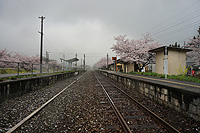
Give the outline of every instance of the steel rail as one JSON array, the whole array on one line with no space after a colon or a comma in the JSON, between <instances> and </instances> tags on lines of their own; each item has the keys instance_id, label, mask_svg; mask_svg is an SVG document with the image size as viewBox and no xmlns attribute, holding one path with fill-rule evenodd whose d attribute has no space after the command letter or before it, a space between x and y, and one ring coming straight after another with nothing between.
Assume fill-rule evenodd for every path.
<instances>
[{"instance_id":1,"label":"steel rail","mask_svg":"<svg viewBox=\"0 0 200 133\"><path fill-rule=\"evenodd\" d=\"M20 126L31 118L35 115L40 111L51 102L62 93L72 85L78 81L79 79L85 75L85 72L84 74L80 76L71 83L66 87L58 93L45 103L43 105L38 108L33 112L18 123L8 131L5 133L11 133L20 127Z\"/></svg>"},{"instance_id":2,"label":"steel rail","mask_svg":"<svg viewBox=\"0 0 200 133\"><path fill-rule=\"evenodd\" d=\"M122 127L123 127L124 131L124 132L128 133L132 133L129 127L122 116L117 108L112 100L109 95L100 81L96 75L95 73L95 76L98 82L102 88L105 94L108 99L108 100L112 107L117 117L120 122Z\"/></svg>"},{"instance_id":3,"label":"steel rail","mask_svg":"<svg viewBox=\"0 0 200 133\"><path fill-rule=\"evenodd\" d=\"M111 83L111 84L125 95L132 101L136 104L148 114L150 115L152 119L153 119L159 123L164 127L165 127L167 131L175 133L180 133L180 131L179 131L171 125L157 115L143 105L136 100L132 98L132 97L122 90L117 86L111 82L107 81L107 82Z\"/></svg>"}]
</instances>

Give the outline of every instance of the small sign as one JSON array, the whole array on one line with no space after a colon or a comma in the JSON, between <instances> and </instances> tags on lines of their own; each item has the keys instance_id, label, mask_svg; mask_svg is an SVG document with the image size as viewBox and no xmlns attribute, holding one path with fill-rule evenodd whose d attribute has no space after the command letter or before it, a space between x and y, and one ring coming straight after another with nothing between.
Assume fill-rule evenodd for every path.
<instances>
[{"instance_id":1,"label":"small sign","mask_svg":"<svg viewBox=\"0 0 200 133\"><path fill-rule=\"evenodd\" d=\"M112 60L116 60L116 57L112 57Z\"/></svg>"}]
</instances>

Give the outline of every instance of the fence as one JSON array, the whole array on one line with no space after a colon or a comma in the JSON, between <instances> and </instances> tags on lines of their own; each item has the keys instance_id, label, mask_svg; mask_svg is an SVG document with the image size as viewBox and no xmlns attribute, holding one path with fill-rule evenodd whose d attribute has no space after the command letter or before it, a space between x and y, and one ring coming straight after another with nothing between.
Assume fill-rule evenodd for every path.
<instances>
[{"instance_id":1,"label":"fence","mask_svg":"<svg viewBox=\"0 0 200 133\"><path fill-rule=\"evenodd\" d=\"M22 62L6 61L1 61L0 59L0 74L6 74L6 70L10 70L9 74L10 73L17 73L18 77L21 71L21 73L25 73L23 72L28 73L34 74L35 73L39 73L40 69L40 64L34 64L30 62ZM61 66L53 64L42 64L43 67L41 68L45 71L42 71L46 73L58 71L63 71L63 68Z\"/></svg>"}]
</instances>

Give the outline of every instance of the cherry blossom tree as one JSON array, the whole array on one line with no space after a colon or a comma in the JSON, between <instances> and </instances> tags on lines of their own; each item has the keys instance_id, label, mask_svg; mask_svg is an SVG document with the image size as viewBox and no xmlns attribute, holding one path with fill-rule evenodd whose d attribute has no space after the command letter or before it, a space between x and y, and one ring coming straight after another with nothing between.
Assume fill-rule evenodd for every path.
<instances>
[{"instance_id":1,"label":"cherry blossom tree","mask_svg":"<svg viewBox=\"0 0 200 133\"><path fill-rule=\"evenodd\" d=\"M4 68L10 67L14 67L15 65L16 64L7 62L5 61L10 61L12 58L11 53L12 55L12 52L8 52L5 48L4 50L0 50L0 66Z\"/></svg>"},{"instance_id":2,"label":"cherry blossom tree","mask_svg":"<svg viewBox=\"0 0 200 133\"><path fill-rule=\"evenodd\" d=\"M8 52L5 48L4 50L0 50L0 67L3 68L17 68L18 66L18 62L20 66L20 68L27 70L28 71L30 71L32 69L32 65L33 63L33 68L35 69L39 69L40 58L37 56L32 56L30 57L26 55L19 53L14 53L13 55L13 52ZM50 60L49 63L49 65L54 66L59 66L59 65L56 60ZM48 69L48 65L43 62L43 66L46 70Z\"/></svg>"},{"instance_id":3,"label":"cherry blossom tree","mask_svg":"<svg viewBox=\"0 0 200 133\"><path fill-rule=\"evenodd\" d=\"M194 65L198 65L196 66L200 65L200 25L198 30L197 30L199 34L199 35L193 37L193 39L190 39L187 44L188 45L183 46L186 48L189 48L193 50L193 51L187 53L187 56L191 58L192 60L193 58L194 64Z\"/></svg>"},{"instance_id":4,"label":"cherry blossom tree","mask_svg":"<svg viewBox=\"0 0 200 133\"><path fill-rule=\"evenodd\" d=\"M54 66L52 65L57 66L59 65L57 61L55 60L51 60L48 62L50 63L48 64Z\"/></svg>"},{"instance_id":5,"label":"cherry blossom tree","mask_svg":"<svg viewBox=\"0 0 200 133\"><path fill-rule=\"evenodd\" d=\"M107 66L107 58L105 57L103 58L102 58L97 62L94 64L94 67L97 68L102 68ZM112 63L112 61L109 57L108 60L108 65Z\"/></svg>"},{"instance_id":6,"label":"cherry blossom tree","mask_svg":"<svg viewBox=\"0 0 200 133\"><path fill-rule=\"evenodd\" d=\"M157 42L154 42L154 40L150 35L150 33L145 33L147 34L143 35L143 38L139 39L131 39L133 40L126 39L126 35L122 36L115 37L116 43L111 47L112 51L114 51L119 57L120 55L121 60L125 62L134 63L134 62L138 63L147 64L155 61L155 57L154 53L149 53L148 51L155 48L159 47L161 45Z\"/></svg>"}]
</instances>

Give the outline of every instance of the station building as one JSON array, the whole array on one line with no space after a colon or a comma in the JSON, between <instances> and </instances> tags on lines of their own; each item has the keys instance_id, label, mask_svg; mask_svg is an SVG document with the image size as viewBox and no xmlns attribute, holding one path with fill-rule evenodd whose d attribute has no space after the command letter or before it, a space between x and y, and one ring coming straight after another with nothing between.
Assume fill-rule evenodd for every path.
<instances>
[{"instance_id":1,"label":"station building","mask_svg":"<svg viewBox=\"0 0 200 133\"><path fill-rule=\"evenodd\" d=\"M134 62L135 63L131 63L125 62L120 59L118 59L117 62L117 71L121 72L128 73L132 71L137 71L138 67L136 63ZM108 66L109 68L109 70L115 71L115 62L113 63Z\"/></svg>"},{"instance_id":2,"label":"station building","mask_svg":"<svg viewBox=\"0 0 200 133\"><path fill-rule=\"evenodd\" d=\"M164 61L167 56L167 67L166 65L168 73L168 74L173 75L175 75L180 74L178 70L179 69L181 68L183 71L186 66L186 52L192 51L191 49L187 49L175 47L161 46L163 47L161 47L154 49L153 49L148 52L152 52L156 53L156 73L164 74ZM167 48L167 52L165 52L165 47ZM165 55L166 53L166 57Z\"/></svg>"}]
</instances>

